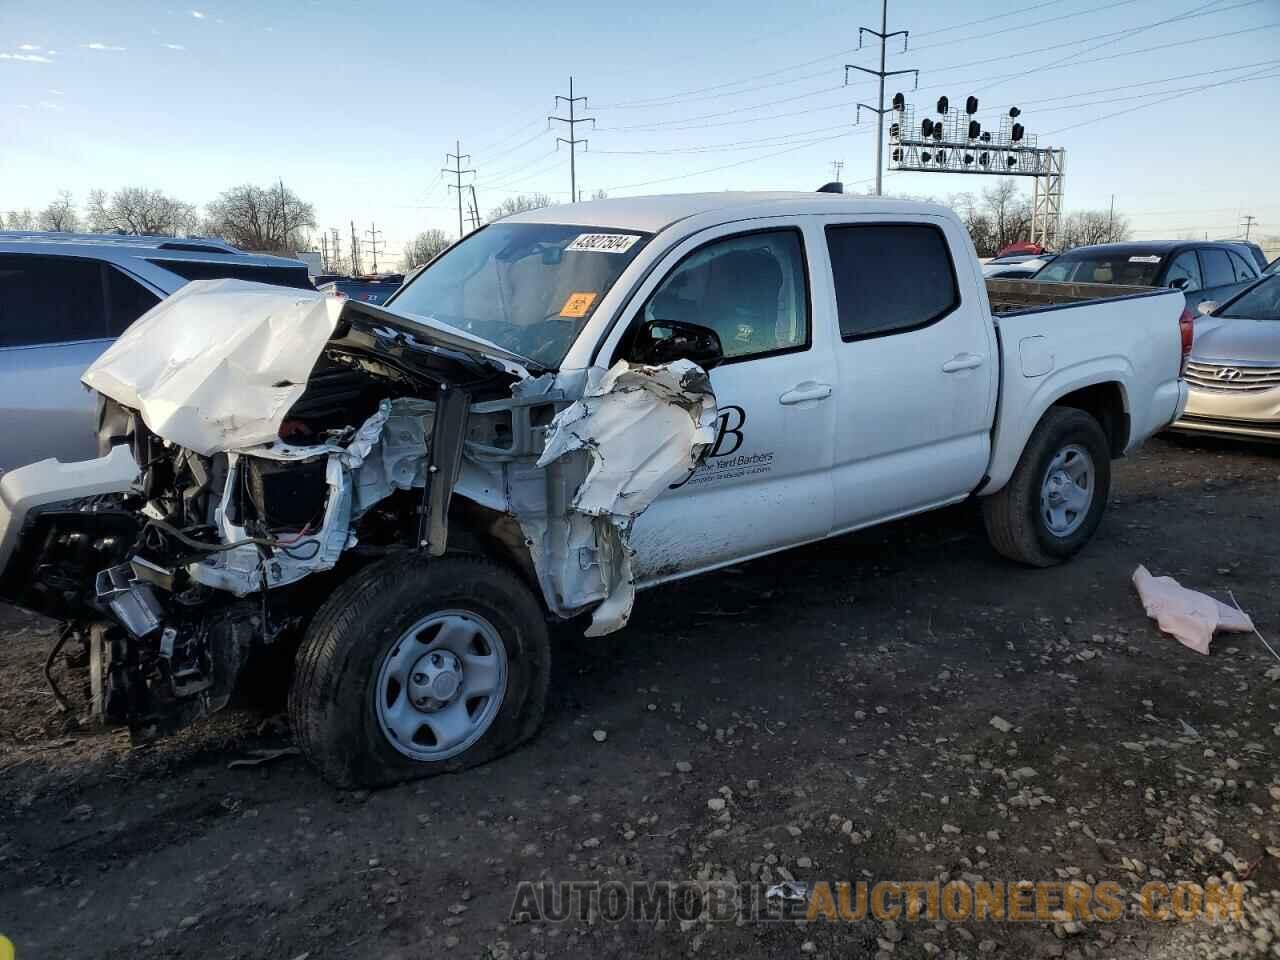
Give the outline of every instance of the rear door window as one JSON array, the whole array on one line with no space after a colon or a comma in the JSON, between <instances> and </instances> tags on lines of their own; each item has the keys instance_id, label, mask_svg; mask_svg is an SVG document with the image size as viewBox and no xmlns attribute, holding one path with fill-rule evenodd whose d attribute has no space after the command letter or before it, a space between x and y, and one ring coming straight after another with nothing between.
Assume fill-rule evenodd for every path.
<instances>
[{"instance_id":1,"label":"rear door window","mask_svg":"<svg viewBox=\"0 0 1280 960\"><path fill-rule=\"evenodd\" d=\"M1246 258L1229 250L1228 255L1230 257L1235 274L1236 282L1243 282L1256 279L1258 275L1257 272L1247 260Z\"/></svg>"},{"instance_id":2,"label":"rear door window","mask_svg":"<svg viewBox=\"0 0 1280 960\"><path fill-rule=\"evenodd\" d=\"M1203 248L1198 251L1203 272L1205 286L1210 288L1232 284L1236 282L1235 270L1226 251L1212 248Z\"/></svg>"},{"instance_id":3,"label":"rear door window","mask_svg":"<svg viewBox=\"0 0 1280 960\"><path fill-rule=\"evenodd\" d=\"M960 296L946 240L938 227L922 224L877 224L826 227L826 233L836 295L840 330L843 341L890 334L926 326L942 318L959 304Z\"/></svg>"},{"instance_id":4,"label":"rear door window","mask_svg":"<svg viewBox=\"0 0 1280 960\"><path fill-rule=\"evenodd\" d=\"M9 347L103 339L109 336L106 321L103 266L99 261L38 255L0 254L0 347Z\"/></svg>"},{"instance_id":5,"label":"rear door window","mask_svg":"<svg viewBox=\"0 0 1280 960\"><path fill-rule=\"evenodd\" d=\"M107 304L108 308L107 327L111 336L118 336L143 314L156 305L160 299L135 280L113 266L106 266L107 274Z\"/></svg>"}]
</instances>

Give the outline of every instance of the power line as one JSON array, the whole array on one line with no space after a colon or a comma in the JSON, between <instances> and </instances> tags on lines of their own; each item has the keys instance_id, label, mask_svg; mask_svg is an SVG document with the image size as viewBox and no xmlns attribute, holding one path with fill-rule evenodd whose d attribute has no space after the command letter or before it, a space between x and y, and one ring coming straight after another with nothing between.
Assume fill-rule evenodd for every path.
<instances>
[{"instance_id":1,"label":"power line","mask_svg":"<svg viewBox=\"0 0 1280 960\"><path fill-rule=\"evenodd\" d=\"M880 32L866 27L859 27L859 48L861 48L863 33L868 33L880 39L880 67L877 72L862 66L845 64L845 85L848 86L848 72L852 69L877 77L879 81L879 91L878 106L874 107L858 102L856 110L859 118L861 109L867 109L877 114L876 164L875 181L875 195L881 195L883 160L883 130L884 116L887 111L884 105L884 84L886 77L914 73L918 87L919 71L911 68L892 71L885 71L886 45L889 38L895 36L903 36L905 50L910 32L906 30L887 32L887 0L882 0L882 18Z\"/></svg>"},{"instance_id":2,"label":"power line","mask_svg":"<svg viewBox=\"0 0 1280 960\"><path fill-rule=\"evenodd\" d=\"M588 122L595 126L595 117L583 117L575 118L575 104L580 102L586 107L586 96L574 97L573 76L569 76L569 93L567 97L556 95L557 107L562 100L568 106L568 118L552 115L548 116L548 126L552 120L568 124L569 138L557 137L557 149L560 142L569 146L570 160L571 198L576 199L576 147L578 143L588 144L588 140L576 138L576 124Z\"/></svg>"},{"instance_id":3,"label":"power line","mask_svg":"<svg viewBox=\"0 0 1280 960\"><path fill-rule=\"evenodd\" d=\"M453 168L448 167L442 168L442 173L454 173L457 182L448 186L452 189L457 189L458 234L460 239L464 236L463 218L462 174L475 174L474 169L464 169L462 165L464 160L470 160L470 155L460 154L460 141L455 141L455 150L458 152L446 154L446 160L453 158L455 163Z\"/></svg>"},{"instance_id":4,"label":"power line","mask_svg":"<svg viewBox=\"0 0 1280 960\"><path fill-rule=\"evenodd\" d=\"M834 136L816 139L772 153L756 156L743 160L693 172L629 184L606 187L606 191L624 190L677 180L686 179L697 176L729 169L792 152L808 146L829 142L838 139L846 134L838 134Z\"/></svg>"}]
</instances>

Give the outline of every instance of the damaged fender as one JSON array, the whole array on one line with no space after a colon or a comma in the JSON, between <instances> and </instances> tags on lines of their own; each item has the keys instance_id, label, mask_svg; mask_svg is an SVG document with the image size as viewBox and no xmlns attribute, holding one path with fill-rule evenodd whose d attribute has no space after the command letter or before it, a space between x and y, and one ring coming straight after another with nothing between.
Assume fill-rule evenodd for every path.
<instances>
[{"instance_id":1,"label":"damaged fender","mask_svg":"<svg viewBox=\"0 0 1280 960\"><path fill-rule=\"evenodd\" d=\"M569 502L569 539L566 559L555 572L546 572L542 529L527 528L539 577L557 581L560 597L570 601L575 591L574 583L586 571L600 579L605 597L595 611L586 636L600 636L624 627L630 615L635 593L629 537L636 518L666 489L690 476L714 443L717 403L706 372L691 361L681 360L661 366L632 366L623 360L588 382L582 398L558 414L552 423L537 468L547 468L578 451L586 451L591 465Z\"/></svg>"}]
</instances>

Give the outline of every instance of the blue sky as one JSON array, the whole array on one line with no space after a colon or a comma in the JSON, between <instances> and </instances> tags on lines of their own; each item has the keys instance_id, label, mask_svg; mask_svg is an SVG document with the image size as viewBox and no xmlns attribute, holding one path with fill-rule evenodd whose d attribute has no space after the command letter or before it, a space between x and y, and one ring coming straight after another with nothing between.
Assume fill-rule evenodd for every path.
<instances>
[{"instance_id":1,"label":"blue sky","mask_svg":"<svg viewBox=\"0 0 1280 960\"><path fill-rule=\"evenodd\" d=\"M874 117L855 125L855 101L875 102L874 81L843 84L843 64L877 65L875 41L858 50L858 26L879 24L879 3L842 0L648 2L644 4L356 2L112 2L0 0L0 210L42 207L64 188L81 200L92 187L152 186L200 205L235 183L284 181L315 206L320 227L340 227L345 248L352 219L362 231L375 220L393 258L412 234L435 225L456 233L456 209L439 172L456 139L471 157L482 212L515 193L541 191L568 200L568 155L545 120L572 73L597 128L578 127L590 146L578 156L578 187L618 195L724 189L812 189L832 176L831 161L843 160L845 182L863 190L874 173ZM986 119L1016 103L1029 132L1067 151L1066 208L1106 208L1112 194L1140 237L1235 234L1242 214L1258 217L1255 233L1280 235L1280 195L1274 170L1280 134L1271 118L1280 87L1280 0L999 0L961 4L892 0L888 28L911 30L909 50L892 41L889 69L920 68L919 93L909 77L888 83L922 108L946 93L955 104L976 91ZM940 196L987 187L991 178L899 173L886 176L885 192Z\"/></svg>"}]
</instances>

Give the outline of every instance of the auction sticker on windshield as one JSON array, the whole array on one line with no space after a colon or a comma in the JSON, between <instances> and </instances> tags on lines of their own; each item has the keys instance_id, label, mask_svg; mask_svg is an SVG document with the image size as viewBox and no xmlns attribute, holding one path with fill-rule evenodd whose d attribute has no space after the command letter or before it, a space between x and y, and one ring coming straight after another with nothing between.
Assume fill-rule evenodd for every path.
<instances>
[{"instance_id":1,"label":"auction sticker on windshield","mask_svg":"<svg viewBox=\"0 0 1280 960\"><path fill-rule=\"evenodd\" d=\"M1162 258L1158 255L1141 255L1137 256L1132 256L1129 258L1129 262L1134 263L1159 263Z\"/></svg>"},{"instance_id":2,"label":"auction sticker on windshield","mask_svg":"<svg viewBox=\"0 0 1280 960\"><path fill-rule=\"evenodd\" d=\"M566 252L598 252L619 254L627 252L641 237L637 235L623 234L596 234L586 233L578 236L569 244L565 248Z\"/></svg>"},{"instance_id":3,"label":"auction sticker on windshield","mask_svg":"<svg viewBox=\"0 0 1280 960\"><path fill-rule=\"evenodd\" d=\"M574 292L569 295L559 315L563 318L577 319L585 317L597 298L597 294L593 292Z\"/></svg>"}]
</instances>

